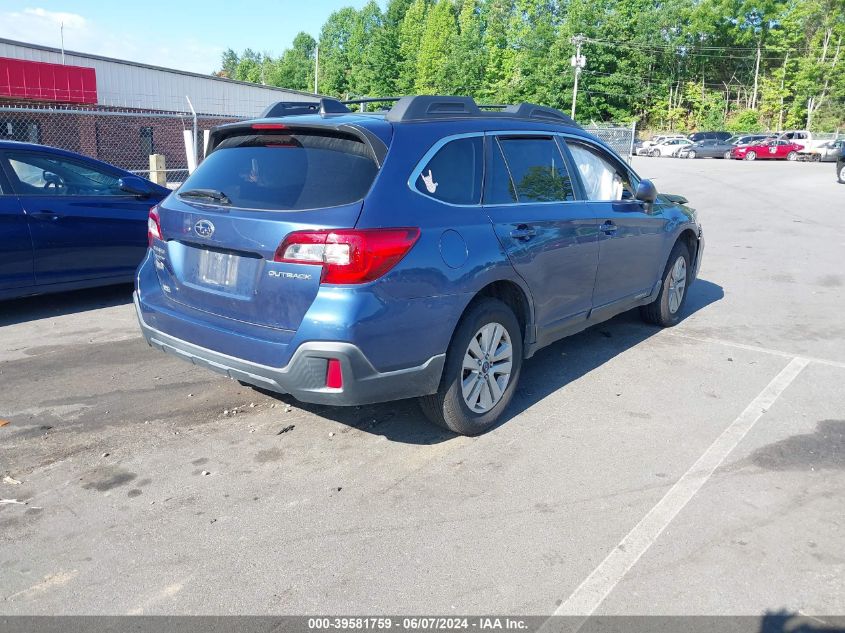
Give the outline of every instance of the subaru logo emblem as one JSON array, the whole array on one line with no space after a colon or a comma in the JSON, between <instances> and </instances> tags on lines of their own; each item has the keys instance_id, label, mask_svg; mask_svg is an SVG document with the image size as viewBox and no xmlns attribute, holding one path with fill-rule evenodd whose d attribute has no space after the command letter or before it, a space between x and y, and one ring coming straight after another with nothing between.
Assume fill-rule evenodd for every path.
<instances>
[{"instance_id":1,"label":"subaru logo emblem","mask_svg":"<svg viewBox=\"0 0 845 633\"><path fill-rule=\"evenodd\" d=\"M214 233L215 227L211 221L204 219L197 221L194 227L195 233L201 237L210 238Z\"/></svg>"}]
</instances>

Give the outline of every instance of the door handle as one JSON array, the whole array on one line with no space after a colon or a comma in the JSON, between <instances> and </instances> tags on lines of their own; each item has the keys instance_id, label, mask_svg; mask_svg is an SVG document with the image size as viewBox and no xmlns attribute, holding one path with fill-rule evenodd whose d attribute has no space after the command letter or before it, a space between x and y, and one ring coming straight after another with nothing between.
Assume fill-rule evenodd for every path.
<instances>
[{"instance_id":1,"label":"door handle","mask_svg":"<svg viewBox=\"0 0 845 633\"><path fill-rule=\"evenodd\" d=\"M605 221L600 227L600 231L607 235L611 235L615 233L618 229L618 227L610 221Z\"/></svg>"},{"instance_id":2,"label":"door handle","mask_svg":"<svg viewBox=\"0 0 845 633\"><path fill-rule=\"evenodd\" d=\"M526 225L519 225L518 227L510 232L510 236L515 239L520 240L528 240L532 238L536 235L536 231L532 228Z\"/></svg>"},{"instance_id":3,"label":"door handle","mask_svg":"<svg viewBox=\"0 0 845 633\"><path fill-rule=\"evenodd\" d=\"M46 210L42 210L36 211L31 214L33 218L40 220L44 220L53 221L58 220L61 216L53 211L44 209Z\"/></svg>"}]
</instances>

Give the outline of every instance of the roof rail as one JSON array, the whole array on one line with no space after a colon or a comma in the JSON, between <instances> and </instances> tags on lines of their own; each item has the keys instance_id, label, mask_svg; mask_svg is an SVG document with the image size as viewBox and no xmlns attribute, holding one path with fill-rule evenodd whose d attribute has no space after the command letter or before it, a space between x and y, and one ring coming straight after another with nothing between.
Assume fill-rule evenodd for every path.
<instances>
[{"instance_id":1,"label":"roof rail","mask_svg":"<svg viewBox=\"0 0 845 633\"><path fill-rule=\"evenodd\" d=\"M332 98L321 98L319 102L319 112L321 115L334 114L342 114L349 113L350 111L343 102Z\"/></svg>"},{"instance_id":2,"label":"roof rail","mask_svg":"<svg viewBox=\"0 0 845 633\"><path fill-rule=\"evenodd\" d=\"M319 109L319 102L295 102L281 101L268 105L258 118L267 118L293 115L314 114L318 113Z\"/></svg>"},{"instance_id":3,"label":"roof rail","mask_svg":"<svg viewBox=\"0 0 845 633\"><path fill-rule=\"evenodd\" d=\"M568 125L577 126L577 124L571 117L556 109L525 102L515 105L508 105L503 108L502 112L520 117L536 119L542 119L564 123Z\"/></svg>"},{"instance_id":4,"label":"roof rail","mask_svg":"<svg viewBox=\"0 0 845 633\"><path fill-rule=\"evenodd\" d=\"M348 108L338 100L325 97L313 102L301 102L281 101L269 105L261 114L259 118L270 118L286 116L293 116L311 114L318 114L322 115L331 114L341 114L351 112Z\"/></svg>"},{"instance_id":5,"label":"roof rail","mask_svg":"<svg viewBox=\"0 0 845 633\"><path fill-rule=\"evenodd\" d=\"M354 99L343 101L326 97L313 102L277 102L267 107L262 114L262 118L312 114L329 115L350 113L349 105L364 105L370 103L396 102L385 116L386 121L395 122L420 121L438 119L490 116L497 116L541 120L579 127L571 117L556 109L525 102L513 105L491 104L478 105L471 97L454 96L419 95L399 97L371 97Z\"/></svg>"},{"instance_id":6,"label":"roof rail","mask_svg":"<svg viewBox=\"0 0 845 633\"><path fill-rule=\"evenodd\" d=\"M480 116L481 112L474 100L470 97L422 95L424 96L407 96L400 98L386 116L386 120L393 122L399 122L445 118L451 118L463 116Z\"/></svg>"},{"instance_id":7,"label":"roof rail","mask_svg":"<svg viewBox=\"0 0 845 633\"><path fill-rule=\"evenodd\" d=\"M385 115L388 121L399 122L425 120L443 118L454 118L488 116L498 116L541 120L579 127L572 118L557 109L524 102L516 105L490 104L477 104L471 97L449 96L424 96L408 96L398 99L396 105Z\"/></svg>"}]
</instances>

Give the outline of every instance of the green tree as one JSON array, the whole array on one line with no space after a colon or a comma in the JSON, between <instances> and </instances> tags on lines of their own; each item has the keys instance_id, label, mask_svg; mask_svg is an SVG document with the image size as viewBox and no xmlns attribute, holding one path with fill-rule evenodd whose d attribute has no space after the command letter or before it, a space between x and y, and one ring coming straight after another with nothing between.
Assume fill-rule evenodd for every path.
<instances>
[{"instance_id":1,"label":"green tree","mask_svg":"<svg viewBox=\"0 0 845 633\"><path fill-rule=\"evenodd\" d=\"M456 93L476 97L482 97L486 59L483 37L483 25L476 0L464 0L458 18L458 34L444 72L453 79L452 85Z\"/></svg>"},{"instance_id":2,"label":"green tree","mask_svg":"<svg viewBox=\"0 0 845 633\"><path fill-rule=\"evenodd\" d=\"M449 93L455 82L455 78L450 76L446 72L449 66L449 61L457 39L457 25L455 17L454 6L450 0L439 0L428 12L417 61L416 91L421 94Z\"/></svg>"},{"instance_id":3,"label":"green tree","mask_svg":"<svg viewBox=\"0 0 845 633\"><path fill-rule=\"evenodd\" d=\"M374 96L390 96L398 94L402 67L401 63L400 36L401 26L412 0L389 0L385 11L382 16L381 27L375 31L371 50L372 64L374 75L370 93Z\"/></svg>"},{"instance_id":4,"label":"green tree","mask_svg":"<svg viewBox=\"0 0 845 633\"><path fill-rule=\"evenodd\" d=\"M417 61L426 23L426 19L429 6L426 0L413 0L406 12L399 27L398 42L399 40L398 71L396 84L397 92L401 94L411 94L415 89L417 82Z\"/></svg>"},{"instance_id":5,"label":"green tree","mask_svg":"<svg viewBox=\"0 0 845 633\"><path fill-rule=\"evenodd\" d=\"M346 7L332 13L324 24L322 28L319 40L319 92L326 95L343 96L349 92L350 47L349 43L357 16L357 12L352 8Z\"/></svg>"},{"instance_id":6,"label":"green tree","mask_svg":"<svg viewBox=\"0 0 845 633\"><path fill-rule=\"evenodd\" d=\"M272 64L267 82L272 85L304 91L314 91L314 63L316 43L313 37L301 31L294 39L292 47L284 52L281 57Z\"/></svg>"},{"instance_id":7,"label":"green tree","mask_svg":"<svg viewBox=\"0 0 845 633\"><path fill-rule=\"evenodd\" d=\"M376 36L382 25L382 15L378 4L375 0L371 0L357 13L353 24L348 43L349 51L349 90L352 95L359 96L371 96L377 92L381 81L377 73L379 64L375 58Z\"/></svg>"}]
</instances>

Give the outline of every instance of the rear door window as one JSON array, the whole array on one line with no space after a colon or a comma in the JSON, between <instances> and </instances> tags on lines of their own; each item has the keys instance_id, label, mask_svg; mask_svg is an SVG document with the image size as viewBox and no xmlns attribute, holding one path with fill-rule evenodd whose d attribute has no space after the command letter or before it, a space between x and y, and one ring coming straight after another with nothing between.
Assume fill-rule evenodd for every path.
<instances>
[{"instance_id":1,"label":"rear door window","mask_svg":"<svg viewBox=\"0 0 845 633\"><path fill-rule=\"evenodd\" d=\"M495 138L490 187L492 195L487 197L489 203L517 202L524 203L571 201L575 199L572 181L556 143L553 138L521 137L506 136ZM500 165L496 154L498 149L503 160ZM509 176L509 182L502 170L502 166L506 167L506 172Z\"/></svg>"},{"instance_id":2,"label":"rear door window","mask_svg":"<svg viewBox=\"0 0 845 633\"><path fill-rule=\"evenodd\" d=\"M582 143L567 141L567 145L580 175L586 196L590 201L614 201L634 198L634 192L629 172L617 164L613 160L598 149Z\"/></svg>"},{"instance_id":3,"label":"rear door window","mask_svg":"<svg viewBox=\"0 0 845 633\"><path fill-rule=\"evenodd\" d=\"M421 193L447 203L463 205L476 205L480 203L483 174L483 137L478 136L452 140L439 149L423 168L416 180L415 187Z\"/></svg>"},{"instance_id":4,"label":"rear door window","mask_svg":"<svg viewBox=\"0 0 845 633\"><path fill-rule=\"evenodd\" d=\"M378 169L369 147L361 140L351 135L332 132L300 132L248 134L224 139L183 184L179 191L200 190L211 190L223 193L234 207L267 210L300 210L338 206L362 200L375 179Z\"/></svg>"}]
</instances>

